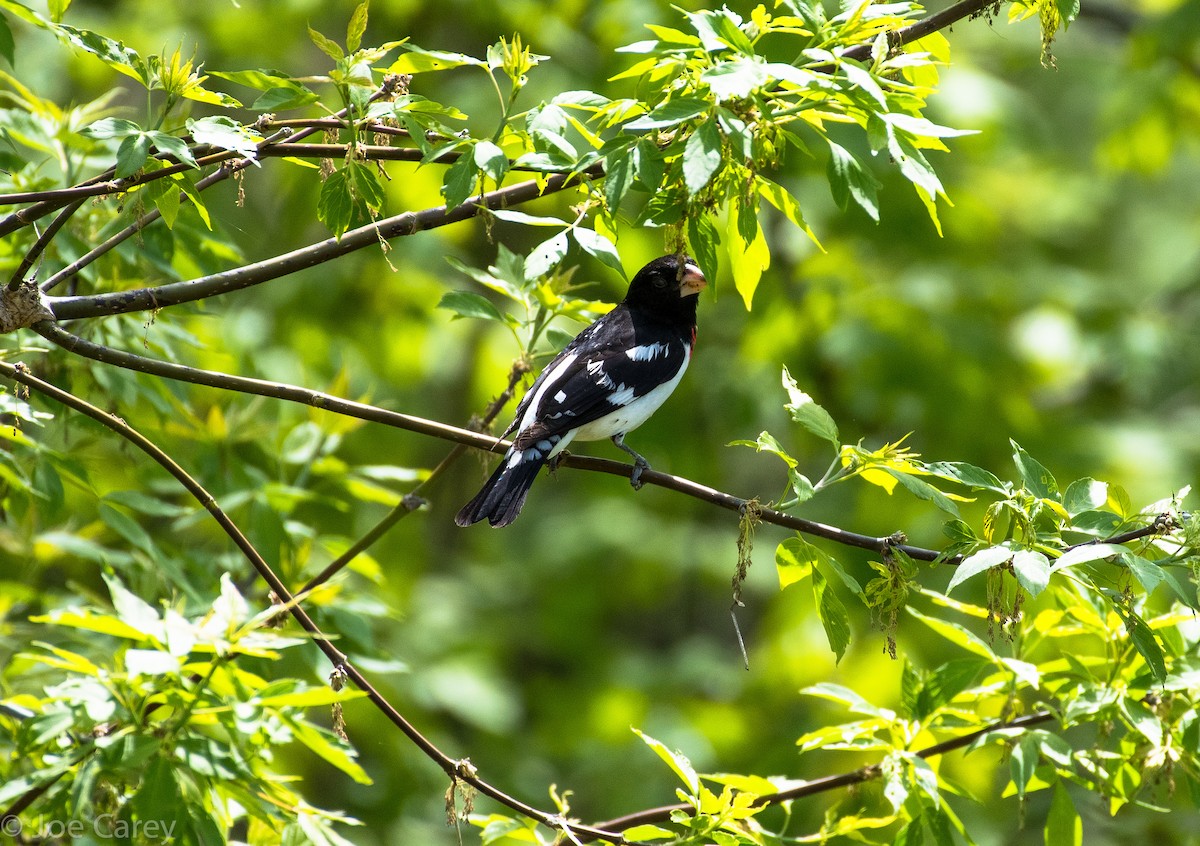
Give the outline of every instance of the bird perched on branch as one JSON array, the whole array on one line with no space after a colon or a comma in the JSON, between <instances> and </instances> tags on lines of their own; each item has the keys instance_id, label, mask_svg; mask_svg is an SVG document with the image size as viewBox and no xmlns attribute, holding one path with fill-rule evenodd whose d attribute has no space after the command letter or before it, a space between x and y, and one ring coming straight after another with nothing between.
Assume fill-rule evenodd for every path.
<instances>
[{"instance_id":1,"label":"bird perched on branch","mask_svg":"<svg viewBox=\"0 0 1200 846\"><path fill-rule=\"evenodd\" d=\"M481 491L456 514L455 523L464 527L485 519L494 527L506 526L516 519L540 468L559 454L571 441L608 439L635 459L631 482L635 489L641 487L640 475L650 464L622 441L626 434L642 424L658 409L678 385L690 361L696 338L697 294L708 284L692 258L671 254L652 260L634 276L624 301L585 329L547 365L524 397L505 435L516 430L512 445Z\"/></svg>"}]
</instances>

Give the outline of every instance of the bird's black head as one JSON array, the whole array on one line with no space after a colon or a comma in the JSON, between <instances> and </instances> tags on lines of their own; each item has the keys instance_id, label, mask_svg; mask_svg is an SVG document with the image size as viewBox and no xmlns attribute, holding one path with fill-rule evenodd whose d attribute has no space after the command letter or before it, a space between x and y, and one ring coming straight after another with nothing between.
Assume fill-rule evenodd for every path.
<instances>
[{"instance_id":1,"label":"bird's black head","mask_svg":"<svg viewBox=\"0 0 1200 846\"><path fill-rule=\"evenodd\" d=\"M624 302L632 308L644 309L664 318L695 322L697 295L708 283L694 260L689 257L669 253L652 261L639 270L632 281Z\"/></svg>"}]
</instances>

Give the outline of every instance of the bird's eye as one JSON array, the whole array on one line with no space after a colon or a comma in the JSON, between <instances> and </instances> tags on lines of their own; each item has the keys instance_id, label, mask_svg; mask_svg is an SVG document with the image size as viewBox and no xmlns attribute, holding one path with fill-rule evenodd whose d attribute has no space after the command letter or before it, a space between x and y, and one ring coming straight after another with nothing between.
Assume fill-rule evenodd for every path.
<instances>
[{"instance_id":1,"label":"bird's eye","mask_svg":"<svg viewBox=\"0 0 1200 846\"><path fill-rule=\"evenodd\" d=\"M666 287L668 283L668 279L661 275L655 275L652 279L654 287L657 289L661 289Z\"/></svg>"}]
</instances>

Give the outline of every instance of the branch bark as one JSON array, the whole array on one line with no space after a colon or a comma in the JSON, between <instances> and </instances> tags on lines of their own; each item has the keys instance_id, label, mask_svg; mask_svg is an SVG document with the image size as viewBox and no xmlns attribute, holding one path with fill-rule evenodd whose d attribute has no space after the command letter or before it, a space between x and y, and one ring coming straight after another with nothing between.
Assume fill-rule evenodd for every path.
<instances>
[{"instance_id":1,"label":"branch bark","mask_svg":"<svg viewBox=\"0 0 1200 846\"><path fill-rule=\"evenodd\" d=\"M758 797L756 806L763 807L869 781L879 777L882 771L878 764L871 764L840 774L812 780L788 789ZM922 758L935 757L970 745L980 738L1003 729L1032 727L1052 720L1055 715L1048 711L1039 711L1032 714L1006 722L1000 721L973 732L950 739L919 750L915 754ZM595 824L597 828L613 831L625 831L635 826L669 820L672 814L680 811L694 815L695 809L691 804L679 803L644 810Z\"/></svg>"},{"instance_id":2,"label":"branch bark","mask_svg":"<svg viewBox=\"0 0 1200 846\"><path fill-rule=\"evenodd\" d=\"M150 310L199 300L246 288L324 263L378 243L381 238L388 240L466 220L479 214L481 209L500 209L561 191L602 175L602 168L598 165L579 174L557 174L545 180L544 184L531 180L495 190L453 208L442 206L417 212L406 212L347 232L339 239L333 238L259 262L191 280L147 288L85 296L50 298L50 306L57 319L65 320Z\"/></svg>"}]
</instances>

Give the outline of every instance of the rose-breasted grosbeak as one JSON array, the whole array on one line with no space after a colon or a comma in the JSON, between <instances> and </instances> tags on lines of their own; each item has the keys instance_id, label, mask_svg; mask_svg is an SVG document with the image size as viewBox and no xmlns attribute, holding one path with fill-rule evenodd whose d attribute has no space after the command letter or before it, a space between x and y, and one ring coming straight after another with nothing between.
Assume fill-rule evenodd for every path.
<instances>
[{"instance_id":1,"label":"rose-breasted grosbeak","mask_svg":"<svg viewBox=\"0 0 1200 846\"><path fill-rule=\"evenodd\" d=\"M689 363L695 342L697 295L708 284L694 260L683 256L667 255L650 262L636 274L623 301L584 330L548 364L519 404L512 424L504 434L517 433L502 462L478 494L459 511L454 522L463 527L485 519L494 527L508 526L517 517L540 468L560 453L572 440L609 439L636 460L630 483L639 489L641 472L650 466L643 457L622 442L625 435L646 421L663 403L679 383Z\"/></svg>"}]
</instances>

